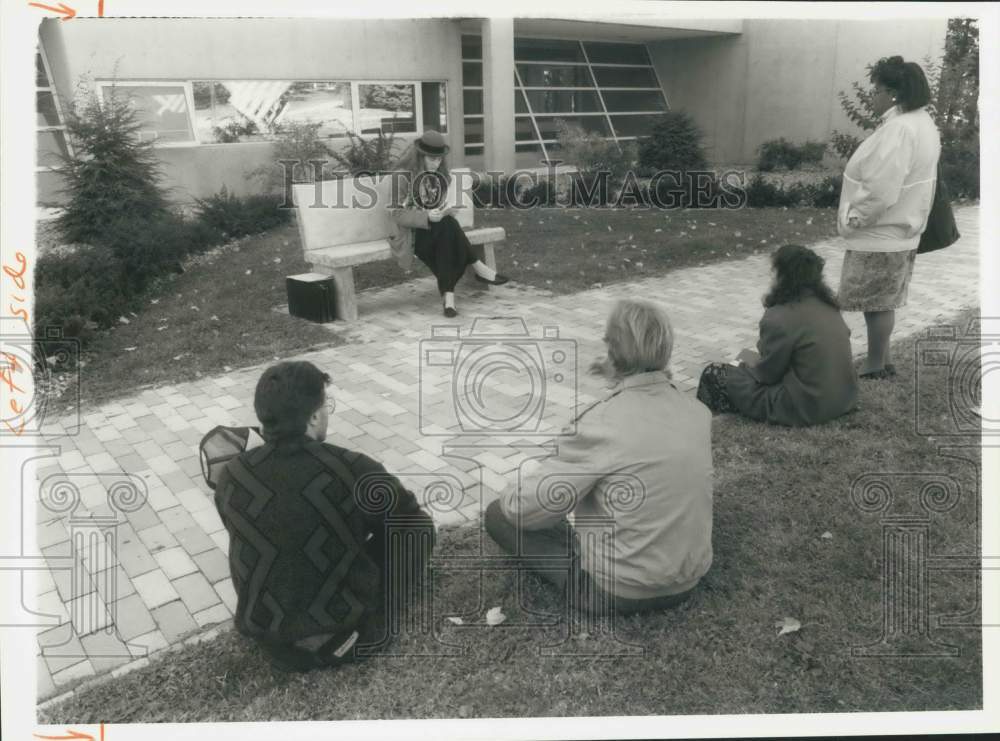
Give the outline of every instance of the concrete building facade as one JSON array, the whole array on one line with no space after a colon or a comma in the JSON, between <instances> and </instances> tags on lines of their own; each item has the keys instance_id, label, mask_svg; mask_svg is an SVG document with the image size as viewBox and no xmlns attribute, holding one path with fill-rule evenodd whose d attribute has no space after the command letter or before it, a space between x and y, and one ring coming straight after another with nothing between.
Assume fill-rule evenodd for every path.
<instances>
[{"instance_id":1,"label":"concrete building facade","mask_svg":"<svg viewBox=\"0 0 1000 741\"><path fill-rule=\"evenodd\" d=\"M223 186L239 195L260 190L254 171L275 165L274 133L287 123L320 123L319 135L334 149L346 145L348 131L367 137L392 130L403 144L428 127L444 131L451 144L453 164L506 172L559 157L554 136L562 120L619 142L640 138L665 109L689 112L705 134L706 151L712 163L750 164L763 141L782 136L794 141L827 139L833 129L852 130L837 98L878 57L896 54L920 62L941 57L947 20L658 20L641 22L516 19L86 19L69 22L46 21L41 26L37 75L39 202L55 205L60 173L53 152L68 151L63 128L65 105L82 81L101 96L123 93L134 101L163 166L166 184L180 201L213 194Z\"/></svg>"}]
</instances>

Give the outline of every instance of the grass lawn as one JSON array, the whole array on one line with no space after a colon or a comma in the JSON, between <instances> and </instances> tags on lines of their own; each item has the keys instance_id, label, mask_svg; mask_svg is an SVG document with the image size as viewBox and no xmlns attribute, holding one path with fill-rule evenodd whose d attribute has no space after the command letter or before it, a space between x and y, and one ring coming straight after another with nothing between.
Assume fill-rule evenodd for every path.
<instances>
[{"instance_id":1,"label":"grass lawn","mask_svg":"<svg viewBox=\"0 0 1000 741\"><path fill-rule=\"evenodd\" d=\"M211 641L154 657L148 667L84 690L41 713L42 722L61 723L550 716L947 710L979 708L982 704L980 631L974 627L938 627L937 615L970 612L968 623L976 623L979 587L975 572L931 571L929 605L933 639L958 648L958 657L852 658L850 647L878 640L882 621L882 532L879 515L864 512L850 501L852 482L865 473L893 472L883 477L897 498L889 514L919 513L918 495L923 484L945 473L957 480L963 497L953 509L931 520L928 550L933 556L978 554L978 441L973 438L969 463L938 455L937 441L914 434L914 342L905 340L894 348L900 376L893 382L863 382L860 410L824 427L802 430L767 427L730 416L716 418L713 431L715 473L714 564L693 598L673 611L619 619L613 634L607 625L571 631L554 591L531 574L519 576L514 569L485 572L436 571L432 623L439 638L465 650L459 657L412 655L441 652L440 644L427 635L404 636L395 647L409 656L375 658L340 669L291 676L272 670L252 643L231 631ZM438 555L496 554L496 547L474 527L441 532ZM919 390L928 399L947 398L947 385L941 376ZM498 627L484 625L485 610L500 605L509 618ZM775 623L787 617L799 621L802 629L780 636ZM561 656L539 656L545 645L560 645ZM452 625L444 617L462 615L466 625ZM640 653L619 655L624 643Z\"/></svg>"},{"instance_id":2,"label":"grass lawn","mask_svg":"<svg viewBox=\"0 0 1000 741\"><path fill-rule=\"evenodd\" d=\"M145 310L100 337L87 348L79 386L84 407L133 394L143 387L181 382L203 375L259 364L341 342L335 331L272 310L286 303L285 276L307 271L294 224L240 241L197 258L182 275L170 277L149 295ZM580 209L484 210L477 213L477 226L504 226L509 237L497 256L501 269L518 282L566 294L591 286L648 277L677 269L771 250L787 242L812 243L835 234L835 209L794 209L692 210L683 211ZM428 273L419 263L409 274L389 261L356 267L356 283L359 290L396 284Z\"/></svg>"}]
</instances>

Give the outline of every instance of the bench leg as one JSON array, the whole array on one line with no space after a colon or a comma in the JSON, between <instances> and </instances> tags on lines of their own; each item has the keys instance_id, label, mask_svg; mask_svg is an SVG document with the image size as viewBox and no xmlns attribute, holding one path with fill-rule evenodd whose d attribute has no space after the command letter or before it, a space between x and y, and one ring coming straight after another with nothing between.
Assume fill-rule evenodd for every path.
<instances>
[{"instance_id":1,"label":"bench leg","mask_svg":"<svg viewBox=\"0 0 1000 741\"><path fill-rule=\"evenodd\" d=\"M494 243L484 243L478 246L482 247L483 255L483 262L489 267L496 270L496 261L495 256ZM470 280L474 280L476 275L471 265L466 269L466 275ZM485 284L479 284L483 290L489 290L492 286Z\"/></svg>"},{"instance_id":2,"label":"bench leg","mask_svg":"<svg viewBox=\"0 0 1000 741\"><path fill-rule=\"evenodd\" d=\"M327 268L315 265L311 267L314 272L332 276L336 292L335 304L336 318L340 320L351 321L357 320L358 316L354 278L352 267L338 268Z\"/></svg>"}]
</instances>

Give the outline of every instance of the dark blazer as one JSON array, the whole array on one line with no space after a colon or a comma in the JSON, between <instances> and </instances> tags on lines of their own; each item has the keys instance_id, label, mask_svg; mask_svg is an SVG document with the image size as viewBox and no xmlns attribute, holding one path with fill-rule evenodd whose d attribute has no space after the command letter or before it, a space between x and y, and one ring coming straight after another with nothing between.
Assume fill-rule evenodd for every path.
<instances>
[{"instance_id":1,"label":"dark blazer","mask_svg":"<svg viewBox=\"0 0 1000 741\"><path fill-rule=\"evenodd\" d=\"M741 413L755 420L789 426L806 426L824 423L854 409L858 397L857 376L853 362L849 331L839 311L814 296L809 296L799 301L767 308L760 322L758 346L761 361L755 366L726 367L726 387L731 400Z\"/></svg>"}]
</instances>

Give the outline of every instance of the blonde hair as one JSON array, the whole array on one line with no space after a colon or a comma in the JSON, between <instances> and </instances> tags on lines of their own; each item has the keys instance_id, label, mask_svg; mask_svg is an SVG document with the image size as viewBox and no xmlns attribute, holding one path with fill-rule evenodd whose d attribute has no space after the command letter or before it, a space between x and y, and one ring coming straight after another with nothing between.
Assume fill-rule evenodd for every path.
<instances>
[{"instance_id":1,"label":"blonde hair","mask_svg":"<svg viewBox=\"0 0 1000 741\"><path fill-rule=\"evenodd\" d=\"M656 303L645 300L626 299L617 302L608 319L605 338L608 344L608 357L616 374L622 376L651 371L666 371L673 349L673 330L665 311Z\"/></svg>"}]
</instances>

